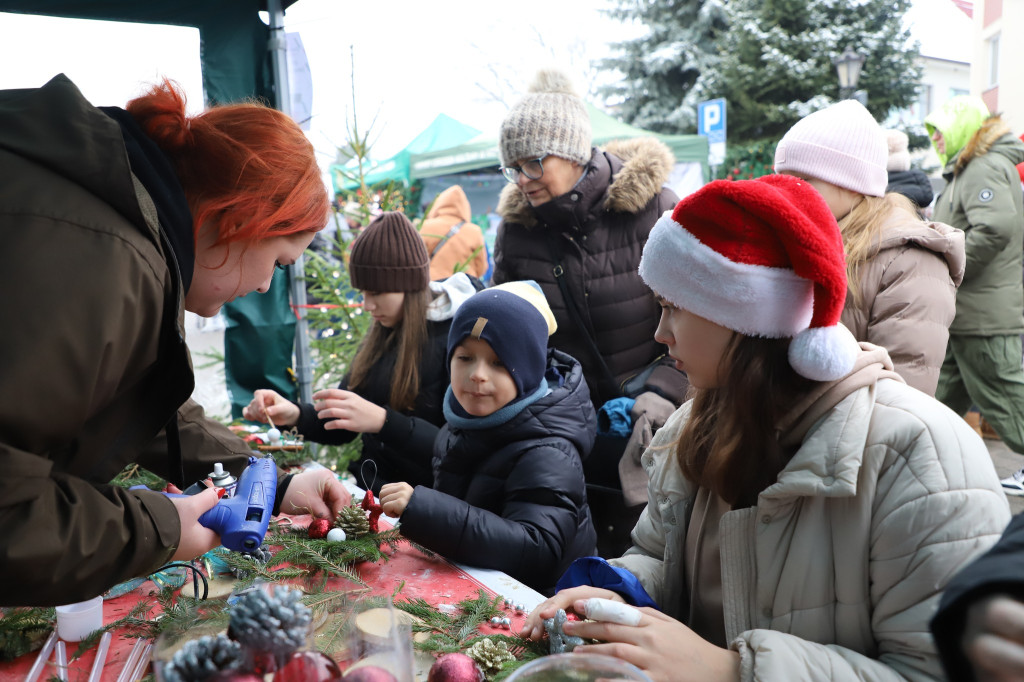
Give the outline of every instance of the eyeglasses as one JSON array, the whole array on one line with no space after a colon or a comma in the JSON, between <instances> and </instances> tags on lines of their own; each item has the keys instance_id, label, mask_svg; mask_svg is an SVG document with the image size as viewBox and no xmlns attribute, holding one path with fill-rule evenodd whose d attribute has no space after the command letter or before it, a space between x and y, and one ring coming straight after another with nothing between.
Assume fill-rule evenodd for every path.
<instances>
[{"instance_id":1,"label":"eyeglasses","mask_svg":"<svg viewBox=\"0 0 1024 682\"><path fill-rule=\"evenodd\" d=\"M542 162L546 155L532 160L527 161L520 166L505 166L501 167L501 172L509 183L517 183L520 174L525 175L528 179L535 180L540 179L544 173Z\"/></svg>"}]
</instances>

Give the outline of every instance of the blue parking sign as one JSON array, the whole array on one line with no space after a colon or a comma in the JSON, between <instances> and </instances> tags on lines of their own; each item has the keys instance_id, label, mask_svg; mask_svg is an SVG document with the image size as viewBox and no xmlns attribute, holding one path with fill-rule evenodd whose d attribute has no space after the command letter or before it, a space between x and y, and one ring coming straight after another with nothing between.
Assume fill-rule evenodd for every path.
<instances>
[{"instance_id":1,"label":"blue parking sign","mask_svg":"<svg viewBox=\"0 0 1024 682\"><path fill-rule=\"evenodd\" d=\"M724 161L726 136L726 101L722 98L702 102L698 104L698 134L708 137L709 147L709 164L717 165Z\"/></svg>"}]
</instances>

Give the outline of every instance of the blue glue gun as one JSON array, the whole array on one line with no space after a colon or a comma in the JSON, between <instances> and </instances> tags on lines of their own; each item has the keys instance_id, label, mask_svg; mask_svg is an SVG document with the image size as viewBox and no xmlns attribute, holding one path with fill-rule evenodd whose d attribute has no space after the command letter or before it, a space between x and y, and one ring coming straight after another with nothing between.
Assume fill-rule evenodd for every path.
<instances>
[{"instance_id":1,"label":"blue glue gun","mask_svg":"<svg viewBox=\"0 0 1024 682\"><path fill-rule=\"evenodd\" d=\"M233 551L248 552L256 550L261 544L267 531L276 494L277 480L277 469L273 458L260 458L249 456L249 465L239 478L233 497L222 498L217 505L200 516L199 523L220 535L223 546Z\"/></svg>"}]
</instances>

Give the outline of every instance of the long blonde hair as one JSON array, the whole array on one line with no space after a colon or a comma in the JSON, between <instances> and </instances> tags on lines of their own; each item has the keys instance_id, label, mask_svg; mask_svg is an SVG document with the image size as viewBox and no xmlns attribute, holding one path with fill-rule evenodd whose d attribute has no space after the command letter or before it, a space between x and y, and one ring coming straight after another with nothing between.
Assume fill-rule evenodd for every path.
<instances>
[{"instance_id":1,"label":"long blonde hair","mask_svg":"<svg viewBox=\"0 0 1024 682\"><path fill-rule=\"evenodd\" d=\"M388 329L376 321L372 323L352 362L349 383L349 388L355 392L366 379L372 366L394 348L396 358L390 381L389 407L400 412L407 412L413 409L420 390L420 364L427 335L426 313L429 302L429 290L425 289L417 292L406 292L402 304L402 319L394 329Z\"/></svg>"},{"instance_id":2,"label":"long blonde hair","mask_svg":"<svg viewBox=\"0 0 1024 682\"><path fill-rule=\"evenodd\" d=\"M850 212L838 221L845 249L847 268L848 289L855 305L860 305L861 301L860 275L862 266L878 252L879 238L883 227L890 218L894 211L904 210L913 216L917 216L915 205L907 197L895 192L891 192L882 197L865 196Z\"/></svg>"}]
</instances>

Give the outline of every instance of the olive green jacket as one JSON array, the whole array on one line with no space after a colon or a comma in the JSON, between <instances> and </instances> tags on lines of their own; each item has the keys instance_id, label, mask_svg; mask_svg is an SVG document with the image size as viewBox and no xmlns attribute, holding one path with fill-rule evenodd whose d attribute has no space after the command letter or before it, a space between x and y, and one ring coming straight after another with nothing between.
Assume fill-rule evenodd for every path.
<instances>
[{"instance_id":1,"label":"olive green jacket","mask_svg":"<svg viewBox=\"0 0 1024 682\"><path fill-rule=\"evenodd\" d=\"M1021 280L1024 261L1024 198L1015 165L1024 161L1024 144L1010 133L1005 123L997 116L987 118L961 149L954 151L943 172L948 184L935 203L934 220L962 229L966 238L966 265L963 280L957 292L956 315L950 327L950 334L988 336L1024 333L1024 285ZM943 125L952 125L946 121L928 117L946 137Z\"/></svg>"},{"instance_id":2,"label":"olive green jacket","mask_svg":"<svg viewBox=\"0 0 1024 682\"><path fill-rule=\"evenodd\" d=\"M60 75L39 89L0 91L0 241L6 262L0 270L0 388L0 528L0 605L54 605L87 599L122 580L158 569L173 553L179 538L179 520L173 505L161 492L124 490L107 484L128 464L136 462L164 478L178 479L160 434L170 419L178 418L186 483L203 478L217 460L238 474L244 466L249 447L222 426L205 419L200 408L189 400L195 381L184 337L182 282L165 237L161 234L153 202L131 171L119 124L88 103L68 79Z\"/></svg>"}]
</instances>

